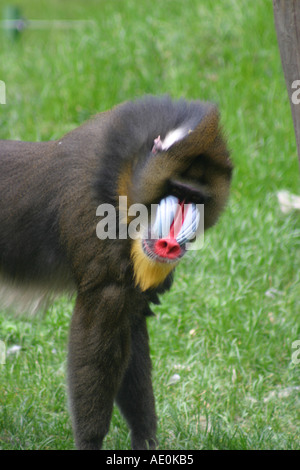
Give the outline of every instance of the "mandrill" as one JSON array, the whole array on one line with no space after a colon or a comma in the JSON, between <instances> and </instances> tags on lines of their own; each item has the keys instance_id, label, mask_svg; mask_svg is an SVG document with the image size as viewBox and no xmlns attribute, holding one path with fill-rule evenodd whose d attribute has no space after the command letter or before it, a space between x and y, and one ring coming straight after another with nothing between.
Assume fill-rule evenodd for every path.
<instances>
[{"instance_id":1,"label":"mandrill","mask_svg":"<svg viewBox=\"0 0 300 470\"><path fill-rule=\"evenodd\" d=\"M40 142L0 141L0 272L3 306L16 302L26 310L28 299L39 299L40 305L57 293L64 291L76 292L76 301L70 328L68 356L68 379L69 397L76 447L80 449L100 449L109 428L114 402L118 405L130 428L132 449L154 449L157 445L156 431L157 423L151 377L151 365L146 319L152 314L149 303L159 304L158 295L170 288L174 269L187 250L186 245L193 237L202 216L204 231L216 222L228 198L232 167L225 141L220 130L218 110L214 104L198 101L172 100L168 97L147 97L131 102L127 102L98 115L56 141ZM120 202L126 200L127 208L139 203L148 210L155 204L156 212L138 237L127 236L126 231L133 219ZM113 207L119 220L111 237L109 231L99 236L106 212L100 208ZM199 205L204 205L204 215L198 212Z\"/></svg>"}]
</instances>

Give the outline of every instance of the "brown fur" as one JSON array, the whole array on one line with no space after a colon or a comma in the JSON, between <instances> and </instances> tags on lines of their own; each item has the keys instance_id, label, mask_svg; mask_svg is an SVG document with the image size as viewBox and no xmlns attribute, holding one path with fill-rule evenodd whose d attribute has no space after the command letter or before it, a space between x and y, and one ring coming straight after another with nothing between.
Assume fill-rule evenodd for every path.
<instances>
[{"instance_id":1,"label":"brown fur","mask_svg":"<svg viewBox=\"0 0 300 470\"><path fill-rule=\"evenodd\" d=\"M140 202L149 208L170 194L176 195L179 199L204 204L204 229L208 228L215 223L227 200L232 168L225 142L220 131L218 111L214 105L197 101L173 101L168 98L147 97L138 101L125 103L106 113L102 113L57 141L43 143L0 141L0 278L9 288L8 297L11 302L15 289L36 293L40 302L59 291L76 292L77 297L70 330L68 365L69 396L76 446L80 449L99 449L108 430L114 402L118 404L130 427L133 449L155 448L156 442L156 417L152 385L146 317L152 314L148 303L159 303L158 295L171 287L173 271L179 260L166 264L151 259L143 252L140 240L120 239L97 239L96 228L99 218L95 213L100 204L109 203L115 207L124 223L131 221L118 205L119 196L127 196L129 205ZM163 141L168 132L180 128L187 130L185 136L163 151L159 146L155 154L151 151L155 140L159 135Z\"/></svg>"}]
</instances>

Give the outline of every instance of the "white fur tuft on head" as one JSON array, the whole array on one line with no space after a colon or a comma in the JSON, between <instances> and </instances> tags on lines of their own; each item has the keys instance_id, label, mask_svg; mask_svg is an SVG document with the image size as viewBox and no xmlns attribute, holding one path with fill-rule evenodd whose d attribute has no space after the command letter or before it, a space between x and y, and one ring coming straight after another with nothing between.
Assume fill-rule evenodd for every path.
<instances>
[{"instance_id":1,"label":"white fur tuft on head","mask_svg":"<svg viewBox=\"0 0 300 470\"><path fill-rule=\"evenodd\" d=\"M161 140L160 134L155 140L154 138L154 144L152 149L152 153L169 149L175 142L177 142L185 137L188 133L187 129L183 128L180 128L169 131L164 140Z\"/></svg>"}]
</instances>

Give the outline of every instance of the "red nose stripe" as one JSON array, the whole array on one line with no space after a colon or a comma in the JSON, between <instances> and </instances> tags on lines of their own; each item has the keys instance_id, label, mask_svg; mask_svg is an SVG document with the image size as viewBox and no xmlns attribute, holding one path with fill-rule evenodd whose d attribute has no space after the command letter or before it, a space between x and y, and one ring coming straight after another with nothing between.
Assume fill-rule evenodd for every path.
<instances>
[{"instance_id":1,"label":"red nose stripe","mask_svg":"<svg viewBox=\"0 0 300 470\"><path fill-rule=\"evenodd\" d=\"M154 247L154 252L159 256L165 258L174 259L180 256L181 252L181 248L175 238L164 238L156 241Z\"/></svg>"},{"instance_id":2,"label":"red nose stripe","mask_svg":"<svg viewBox=\"0 0 300 470\"><path fill-rule=\"evenodd\" d=\"M178 238L177 237L180 231L184 221L184 201L180 201L179 204L178 208L173 221L170 228L170 237L174 238Z\"/></svg>"}]
</instances>

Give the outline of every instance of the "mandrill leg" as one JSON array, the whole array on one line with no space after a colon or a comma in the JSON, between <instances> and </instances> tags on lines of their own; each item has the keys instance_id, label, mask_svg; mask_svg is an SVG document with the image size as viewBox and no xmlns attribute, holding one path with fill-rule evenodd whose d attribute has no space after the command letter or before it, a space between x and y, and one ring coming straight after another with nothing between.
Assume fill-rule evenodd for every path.
<instances>
[{"instance_id":1,"label":"mandrill leg","mask_svg":"<svg viewBox=\"0 0 300 470\"><path fill-rule=\"evenodd\" d=\"M130 349L130 325L125 307L125 293L123 288L115 284L111 284L100 290L79 294L77 299L70 330L68 368L70 406L72 415L76 447L80 449L100 449L104 438L108 431L115 397L128 364Z\"/></svg>"},{"instance_id":2,"label":"mandrill leg","mask_svg":"<svg viewBox=\"0 0 300 470\"><path fill-rule=\"evenodd\" d=\"M132 449L155 449L157 444L156 437L156 424L157 420L155 410L155 403L152 386L151 375L151 359L150 359L148 335L145 316L140 314L131 318L131 357L120 388L118 393L116 402L129 425L131 431Z\"/></svg>"}]
</instances>

